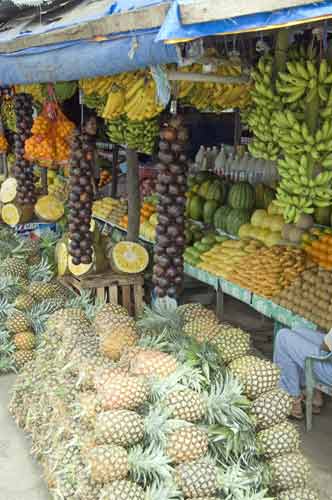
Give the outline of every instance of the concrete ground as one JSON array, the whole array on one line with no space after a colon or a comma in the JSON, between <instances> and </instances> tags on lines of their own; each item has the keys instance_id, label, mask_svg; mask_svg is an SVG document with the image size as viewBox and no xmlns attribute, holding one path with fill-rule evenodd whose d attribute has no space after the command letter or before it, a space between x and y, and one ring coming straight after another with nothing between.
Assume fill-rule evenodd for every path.
<instances>
[{"instance_id":1,"label":"concrete ground","mask_svg":"<svg viewBox=\"0 0 332 500\"><path fill-rule=\"evenodd\" d=\"M16 425L8 413L9 391L15 380L15 375L0 376L0 500L49 500L50 498L42 478L40 469L29 454L30 444L26 436ZM314 417L314 428L310 433L306 433L301 422L299 426L302 438L304 452L312 464L313 476L313 482L320 493L320 500L332 500L332 400L329 400L323 410L321 415ZM236 323L240 326L252 332L256 347L267 356L271 352L272 324L244 304L228 298L225 304L225 319Z\"/></svg>"}]
</instances>

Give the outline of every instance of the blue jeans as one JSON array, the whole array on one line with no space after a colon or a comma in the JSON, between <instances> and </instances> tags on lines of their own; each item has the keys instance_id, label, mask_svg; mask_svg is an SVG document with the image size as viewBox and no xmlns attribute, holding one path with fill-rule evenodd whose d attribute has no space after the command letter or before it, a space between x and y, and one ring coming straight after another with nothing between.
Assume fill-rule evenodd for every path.
<instances>
[{"instance_id":1,"label":"blue jeans","mask_svg":"<svg viewBox=\"0 0 332 500\"><path fill-rule=\"evenodd\" d=\"M309 356L323 356L327 354L321 347L324 339L324 334L305 328L299 328L295 330L285 329L279 331L276 338L274 356L274 362L281 368L281 377L280 386L292 396L297 397L301 395L301 387L304 387L305 359ZM317 361L314 365L314 374L321 383L332 385L332 363L324 363Z\"/></svg>"}]
</instances>

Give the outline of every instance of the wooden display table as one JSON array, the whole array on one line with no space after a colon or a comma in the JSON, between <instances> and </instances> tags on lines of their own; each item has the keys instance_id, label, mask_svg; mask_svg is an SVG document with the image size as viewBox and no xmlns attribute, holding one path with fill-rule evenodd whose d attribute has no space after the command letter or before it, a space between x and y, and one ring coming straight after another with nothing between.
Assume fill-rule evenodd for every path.
<instances>
[{"instance_id":1,"label":"wooden display table","mask_svg":"<svg viewBox=\"0 0 332 500\"><path fill-rule=\"evenodd\" d=\"M99 298L103 301L121 305L125 307L132 316L136 316L141 313L144 305L143 299L144 293L143 289L144 285L144 279L142 274L137 274L131 275L115 272L110 270L100 274L93 274L81 277L77 277L70 275L63 277L61 281L68 287L79 293L83 290L91 290L95 298Z\"/></svg>"}]
</instances>

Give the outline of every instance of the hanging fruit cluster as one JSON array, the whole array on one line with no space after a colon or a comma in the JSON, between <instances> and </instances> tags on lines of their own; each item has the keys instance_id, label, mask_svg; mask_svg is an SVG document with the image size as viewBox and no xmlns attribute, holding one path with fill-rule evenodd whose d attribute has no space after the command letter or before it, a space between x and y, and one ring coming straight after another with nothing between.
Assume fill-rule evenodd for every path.
<instances>
[{"instance_id":1,"label":"hanging fruit cluster","mask_svg":"<svg viewBox=\"0 0 332 500\"><path fill-rule=\"evenodd\" d=\"M9 130L13 132L17 132L16 123L16 116L15 109L14 100L11 96L6 96L2 98L1 109L1 117L4 127Z\"/></svg>"},{"instance_id":2,"label":"hanging fruit cluster","mask_svg":"<svg viewBox=\"0 0 332 500\"><path fill-rule=\"evenodd\" d=\"M27 94L17 94L14 99L17 128L17 132L15 135L15 165L13 169L13 173L17 183L17 202L21 205L34 205L36 201L33 166L25 157L24 145L26 140L29 139L31 133L33 109L31 96Z\"/></svg>"},{"instance_id":3,"label":"hanging fruit cluster","mask_svg":"<svg viewBox=\"0 0 332 500\"><path fill-rule=\"evenodd\" d=\"M183 285L183 253L185 245L184 228L185 195L187 184L187 158L185 152L188 139L188 131L183 126L183 119L179 115L171 119L168 125L163 128L160 133L158 174L156 188L158 195L158 203L157 207L158 219L154 262L153 279L156 295L160 297L168 296L175 297L181 293Z\"/></svg>"},{"instance_id":4,"label":"hanging fruit cluster","mask_svg":"<svg viewBox=\"0 0 332 500\"><path fill-rule=\"evenodd\" d=\"M312 42L308 47L296 48L292 47L289 52L289 58L283 71L278 71L275 86L272 80L273 60L265 57L261 58L253 75L255 86L252 95L255 105L247 115L247 121L256 138L249 148L254 157L278 160L278 169L281 179L277 192L277 201L282 210L287 223L297 222L301 215L314 213L315 207L326 207L332 204L332 150L332 69L325 58L319 61Z\"/></svg>"},{"instance_id":5,"label":"hanging fruit cluster","mask_svg":"<svg viewBox=\"0 0 332 500\"><path fill-rule=\"evenodd\" d=\"M8 143L6 138L4 134L1 134L0 137L0 154L6 153L8 149Z\"/></svg>"},{"instance_id":6,"label":"hanging fruit cluster","mask_svg":"<svg viewBox=\"0 0 332 500\"><path fill-rule=\"evenodd\" d=\"M92 234L90 230L92 211L93 192L92 179L92 175L94 152L94 144L90 136L84 131L80 134L76 132L72 142L71 161L70 176L69 180L70 184L69 205L69 252L72 258L72 262L75 267L81 264L92 264L93 257Z\"/></svg>"},{"instance_id":7,"label":"hanging fruit cluster","mask_svg":"<svg viewBox=\"0 0 332 500\"><path fill-rule=\"evenodd\" d=\"M70 145L69 147L70 138L74 128L74 124L64 115L56 103L46 103L42 113L38 115L34 121L31 131L33 135L25 142L25 154L27 159L41 162L45 167L55 163L60 163L68 161L70 156Z\"/></svg>"},{"instance_id":8,"label":"hanging fruit cluster","mask_svg":"<svg viewBox=\"0 0 332 500\"><path fill-rule=\"evenodd\" d=\"M128 120L124 115L122 117L108 122L108 130L107 134L112 143L125 145L132 149L147 154L152 154L157 136L159 132L159 126L157 118L143 121L134 121Z\"/></svg>"}]
</instances>

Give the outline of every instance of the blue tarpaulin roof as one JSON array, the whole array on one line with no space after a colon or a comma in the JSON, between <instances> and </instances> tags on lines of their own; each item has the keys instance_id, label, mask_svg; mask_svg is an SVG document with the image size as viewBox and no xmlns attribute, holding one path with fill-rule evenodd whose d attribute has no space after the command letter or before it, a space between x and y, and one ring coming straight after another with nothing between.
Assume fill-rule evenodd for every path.
<instances>
[{"instance_id":1,"label":"blue tarpaulin roof","mask_svg":"<svg viewBox=\"0 0 332 500\"><path fill-rule=\"evenodd\" d=\"M316 3L278 10L257 13L224 19L192 24L183 24L181 20L180 5L183 4L195 6L195 0L188 0L183 2L174 1L158 34L156 40L168 43L214 35L222 35L242 32L257 31L282 27L290 26L315 20L326 19L332 17L332 2L329 0ZM234 1L234 14L236 14L236 1Z\"/></svg>"}]
</instances>

